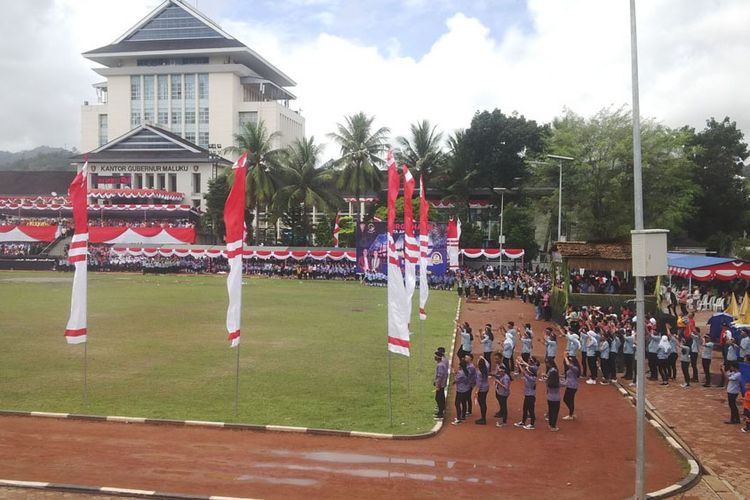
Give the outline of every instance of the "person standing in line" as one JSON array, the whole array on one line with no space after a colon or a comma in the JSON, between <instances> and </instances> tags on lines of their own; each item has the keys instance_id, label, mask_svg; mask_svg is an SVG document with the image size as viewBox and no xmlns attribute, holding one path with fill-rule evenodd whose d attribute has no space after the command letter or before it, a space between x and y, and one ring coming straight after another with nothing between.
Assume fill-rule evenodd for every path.
<instances>
[{"instance_id":1,"label":"person standing in line","mask_svg":"<svg viewBox=\"0 0 750 500\"><path fill-rule=\"evenodd\" d=\"M487 394L489 390L489 386L490 364L484 357L480 357L478 362L477 383L477 398L481 414L481 418L476 420L475 423L481 425L486 425L487 401Z\"/></svg>"},{"instance_id":2,"label":"person standing in line","mask_svg":"<svg viewBox=\"0 0 750 500\"><path fill-rule=\"evenodd\" d=\"M471 417L473 410L473 391L477 384L477 370L474 364L473 359L474 359L473 355L469 353L465 357L467 363L467 367L469 371L469 381L471 387L467 399L467 415Z\"/></svg>"},{"instance_id":3,"label":"person standing in line","mask_svg":"<svg viewBox=\"0 0 750 500\"><path fill-rule=\"evenodd\" d=\"M668 358L668 369L671 379L676 381L677 373L677 362L679 351L677 336L672 334L668 323L667 326L667 335L669 340L670 346L670 352Z\"/></svg>"},{"instance_id":4,"label":"person standing in line","mask_svg":"<svg viewBox=\"0 0 750 500\"><path fill-rule=\"evenodd\" d=\"M435 400L437 404L437 412L435 416L436 421L444 418L446 404L445 395L445 388L447 384L448 376L448 361L444 354L439 348L434 354L436 363L436 369L434 382L435 390Z\"/></svg>"},{"instance_id":5,"label":"person standing in line","mask_svg":"<svg viewBox=\"0 0 750 500\"><path fill-rule=\"evenodd\" d=\"M467 412L467 401L471 394L470 375L465 357L460 359L459 366L454 375L454 380L456 393L455 400L456 416L451 424L456 425L461 423L465 420Z\"/></svg>"},{"instance_id":6,"label":"person standing in line","mask_svg":"<svg viewBox=\"0 0 750 500\"><path fill-rule=\"evenodd\" d=\"M704 373L705 377L705 381L702 387L710 387L711 381L711 375L710 370L713 353L714 344L711 340L710 335L704 335L703 340L703 345L701 357L702 359L702 366Z\"/></svg>"},{"instance_id":7,"label":"person standing in line","mask_svg":"<svg viewBox=\"0 0 750 500\"><path fill-rule=\"evenodd\" d=\"M691 330L690 335L690 347L691 349L690 358L692 369L692 382L699 382L698 370L697 366L697 362L700 350L700 329L694 326ZM693 314L692 312L689 314Z\"/></svg>"},{"instance_id":8,"label":"person standing in line","mask_svg":"<svg viewBox=\"0 0 750 500\"><path fill-rule=\"evenodd\" d=\"M739 414L736 402L740 392L741 382L741 376L736 366L733 364L729 366L727 377L727 389L726 387L729 409L730 407L730 420L725 422L725 424L739 424L740 422ZM724 374L724 368L722 365L721 370Z\"/></svg>"},{"instance_id":9,"label":"person standing in line","mask_svg":"<svg viewBox=\"0 0 750 500\"><path fill-rule=\"evenodd\" d=\"M667 335L663 335L658 345L657 351L658 369L659 373L662 377L662 381L661 385L664 386L668 385L669 374L668 359L671 349L671 347Z\"/></svg>"},{"instance_id":10,"label":"person standing in line","mask_svg":"<svg viewBox=\"0 0 750 500\"><path fill-rule=\"evenodd\" d=\"M483 332L480 338L483 348L483 352L484 358L490 366L491 366L494 337L492 330L491 324L486 324Z\"/></svg>"},{"instance_id":11,"label":"person standing in line","mask_svg":"<svg viewBox=\"0 0 750 500\"><path fill-rule=\"evenodd\" d=\"M557 368L555 360L557 352L557 338L551 327L547 327L545 330L545 359L546 373L548 373L550 367L553 366Z\"/></svg>"},{"instance_id":12,"label":"person standing in line","mask_svg":"<svg viewBox=\"0 0 750 500\"><path fill-rule=\"evenodd\" d=\"M507 370L508 375L512 375L512 364L513 346L512 333L505 331L505 339L503 343L503 363Z\"/></svg>"},{"instance_id":13,"label":"person standing in line","mask_svg":"<svg viewBox=\"0 0 750 500\"><path fill-rule=\"evenodd\" d=\"M686 339L685 337L681 337L679 343L679 347L681 367L683 375L685 382L680 387L686 388L690 387L690 375L689 371L690 365L690 353L691 355L690 339Z\"/></svg>"},{"instance_id":14,"label":"person standing in line","mask_svg":"<svg viewBox=\"0 0 750 500\"><path fill-rule=\"evenodd\" d=\"M750 337L747 330L743 328L740 333L741 334L740 347L740 360L746 362L750 362Z\"/></svg>"},{"instance_id":15,"label":"person standing in line","mask_svg":"<svg viewBox=\"0 0 750 500\"><path fill-rule=\"evenodd\" d=\"M650 376L649 375L650 380L658 380L658 362L657 353L659 346L660 336L654 332L650 333L652 334L646 336L649 340L647 353Z\"/></svg>"},{"instance_id":16,"label":"person standing in line","mask_svg":"<svg viewBox=\"0 0 750 500\"><path fill-rule=\"evenodd\" d=\"M522 420L513 425L517 427L523 428L527 430L531 430L535 429L535 404L536 396L537 366L525 362L520 358L516 360L524 379L524 396ZM529 420L528 424L525 422Z\"/></svg>"},{"instance_id":17,"label":"person standing in line","mask_svg":"<svg viewBox=\"0 0 750 500\"><path fill-rule=\"evenodd\" d=\"M634 346L635 336L633 330L627 327L623 339L623 354L625 366L625 372L624 379L632 381L634 377L633 371L634 351L635 353Z\"/></svg>"},{"instance_id":18,"label":"person standing in line","mask_svg":"<svg viewBox=\"0 0 750 500\"><path fill-rule=\"evenodd\" d=\"M578 366L578 362L576 356L569 356L563 358L565 370L565 392L563 400L568 410L569 414L561 419L566 420L575 420L575 397L578 387L578 378L580 374L580 370Z\"/></svg>"},{"instance_id":19,"label":"person standing in line","mask_svg":"<svg viewBox=\"0 0 750 500\"><path fill-rule=\"evenodd\" d=\"M555 364L548 361L547 364L546 382L548 410L548 422L550 431L555 432L559 430L557 424L560 408L560 380L559 373Z\"/></svg>"},{"instance_id":20,"label":"person standing in line","mask_svg":"<svg viewBox=\"0 0 750 500\"><path fill-rule=\"evenodd\" d=\"M621 329L617 329L613 323L613 331L610 352L610 360L611 364L610 377L611 381L616 381L618 373L622 370L624 363L622 353L622 346L624 335L624 331Z\"/></svg>"},{"instance_id":21,"label":"person standing in line","mask_svg":"<svg viewBox=\"0 0 750 500\"><path fill-rule=\"evenodd\" d=\"M527 330L521 340L521 356L524 361L528 362L532 354L533 347L532 343L533 339L531 333Z\"/></svg>"},{"instance_id":22,"label":"person standing in line","mask_svg":"<svg viewBox=\"0 0 750 500\"><path fill-rule=\"evenodd\" d=\"M495 375L495 388L496 396L499 406L499 411L494 415L500 419L496 424L497 427L503 427L507 424L508 416L508 407L507 400L510 394L510 383L511 381L507 367L498 359L497 361ZM498 352L497 358L501 357Z\"/></svg>"},{"instance_id":23,"label":"person standing in line","mask_svg":"<svg viewBox=\"0 0 750 500\"><path fill-rule=\"evenodd\" d=\"M586 378L587 376L588 361L587 358L588 348L589 334L593 332L592 327L584 322L579 331L581 348L581 373L582 377Z\"/></svg>"},{"instance_id":24,"label":"person standing in line","mask_svg":"<svg viewBox=\"0 0 750 500\"><path fill-rule=\"evenodd\" d=\"M519 340L519 336L517 330L515 329L515 325L513 321L507 321L507 327L508 325L507 332L511 335L512 345L512 351L510 359L510 367L513 372L516 368L514 364L514 360L515 348Z\"/></svg>"},{"instance_id":25,"label":"person standing in line","mask_svg":"<svg viewBox=\"0 0 750 500\"><path fill-rule=\"evenodd\" d=\"M459 348L458 355L459 360L464 358L466 354L470 354L472 351L472 347L473 337L470 325L466 321L462 324L456 323L456 328L457 332L460 336L461 340L461 347Z\"/></svg>"},{"instance_id":26,"label":"person standing in line","mask_svg":"<svg viewBox=\"0 0 750 500\"><path fill-rule=\"evenodd\" d=\"M599 344L599 353L602 375L601 385L606 385L610 384L610 353L611 349L610 338L610 334L606 333Z\"/></svg>"},{"instance_id":27,"label":"person standing in line","mask_svg":"<svg viewBox=\"0 0 750 500\"><path fill-rule=\"evenodd\" d=\"M587 351L587 359L589 367L589 378L586 383L591 385L596 384L596 380L598 375L597 368L597 362L598 344L600 337L600 331L598 326L593 328L595 330L590 330L587 335L588 336L586 349Z\"/></svg>"}]
</instances>

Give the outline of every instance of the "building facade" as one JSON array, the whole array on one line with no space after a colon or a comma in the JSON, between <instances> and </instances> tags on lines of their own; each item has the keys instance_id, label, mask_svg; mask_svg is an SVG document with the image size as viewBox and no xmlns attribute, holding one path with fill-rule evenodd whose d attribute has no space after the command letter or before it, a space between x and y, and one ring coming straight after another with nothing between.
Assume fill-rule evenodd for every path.
<instances>
[{"instance_id":1,"label":"building facade","mask_svg":"<svg viewBox=\"0 0 750 500\"><path fill-rule=\"evenodd\" d=\"M270 133L279 132L276 147L283 147L304 135L305 121L299 112L290 108L290 102L296 98L286 88L296 86L294 81L255 52L234 38L197 10L181 0L167 0L111 44L83 53L84 57L102 66L93 70L107 80L95 84L96 102L82 105L81 151L92 151L142 125L155 125L201 147L216 152L234 144L234 137L245 122L262 120Z\"/></svg>"}]
</instances>

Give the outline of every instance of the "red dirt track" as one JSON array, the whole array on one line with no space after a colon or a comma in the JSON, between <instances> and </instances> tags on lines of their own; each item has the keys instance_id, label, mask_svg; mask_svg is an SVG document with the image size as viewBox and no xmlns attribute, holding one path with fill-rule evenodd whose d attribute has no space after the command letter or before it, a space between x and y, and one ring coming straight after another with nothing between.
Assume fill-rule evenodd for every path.
<instances>
[{"instance_id":1,"label":"red dirt track","mask_svg":"<svg viewBox=\"0 0 750 500\"><path fill-rule=\"evenodd\" d=\"M547 407L540 383L537 430L529 431L512 427L497 429L492 418L487 426L474 425L472 420L458 427L447 424L436 438L398 441L187 427L161 426L19 417L0 417L0 478L151 490L175 493L270 498L469 498L484 497L493 498L624 498L632 495L634 482L634 410L614 387L582 385L577 398L579 420L561 422L559 433L550 433L542 417ZM647 492L660 489L683 478L683 470L675 452L647 425ZM531 307L517 301L500 301L489 304L465 304L462 317L476 328L487 321L496 326L510 319L522 324L533 318ZM521 383L513 382L509 422L519 418L522 397ZM542 337L544 323L533 322L537 340ZM35 496L31 490L17 490L21 499ZM489 416L498 410L494 397L489 402ZM452 417L452 396L448 405Z\"/></svg>"}]
</instances>

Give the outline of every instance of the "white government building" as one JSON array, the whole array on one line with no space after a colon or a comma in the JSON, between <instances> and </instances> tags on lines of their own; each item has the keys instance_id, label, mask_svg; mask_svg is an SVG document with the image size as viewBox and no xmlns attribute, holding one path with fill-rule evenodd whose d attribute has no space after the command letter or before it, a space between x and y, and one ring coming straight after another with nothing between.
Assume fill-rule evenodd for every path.
<instances>
[{"instance_id":1,"label":"white government building","mask_svg":"<svg viewBox=\"0 0 750 500\"><path fill-rule=\"evenodd\" d=\"M292 79L194 8L181 0L166 0L138 23L110 44L84 53L84 57L102 66L93 69L106 80L95 84L96 104L83 103L81 150L89 152L90 184L91 188L134 189L150 189L183 193L182 203L202 208L208 183L227 162L219 156L223 149L234 144L234 138L245 122L262 120L270 133L280 131L276 146L282 147L305 135L305 119L288 105L296 97L286 89L296 85ZM82 156L74 160L80 165Z\"/></svg>"}]
</instances>

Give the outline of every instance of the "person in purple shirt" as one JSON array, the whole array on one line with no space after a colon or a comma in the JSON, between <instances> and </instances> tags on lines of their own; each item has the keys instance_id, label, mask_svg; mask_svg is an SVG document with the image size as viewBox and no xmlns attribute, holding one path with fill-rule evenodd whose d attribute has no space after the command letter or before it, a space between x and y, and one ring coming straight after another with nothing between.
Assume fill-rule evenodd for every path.
<instances>
[{"instance_id":1,"label":"person in purple shirt","mask_svg":"<svg viewBox=\"0 0 750 500\"><path fill-rule=\"evenodd\" d=\"M457 425L465 420L467 411L467 400L471 393L470 373L467 364L467 358L465 357L460 359L459 366L455 373L454 380L456 391L455 404L456 412L456 416L452 423L453 425Z\"/></svg>"},{"instance_id":2,"label":"person in purple shirt","mask_svg":"<svg viewBox=\"0 0 750 500\"><path fill-rule=\"evenodd\" d=\"M562 418L564 420L575 420L575 397L578 387L578 378L580 374L580 371L577 358L574 356L571 356L563 358L565 370L565 392L563 400L570 413Z\"/></svg>"},{"instance_id":3,"label":"person in purple shirt","mask_svg":"<svg viewBox=\"0 0 750 500\"><path fill-rule=\"evenodd\" d=\"M557 423L560 407L560 380L559 373L554 363L554 360L547 360L546 363L547 373L545 378L546 380L548 411L548 421L550 431L555 432L559 430Z\"/></svg>"},{"instance_id":4,"label":"person in purple shirt","mask_svg":"<svg viewBox=\"0 0 750 500\"><path fill-rule=\"evenodd\" d=\"M435 416L437 420L443 419L446 405L445 396L445 388L447 384L448 376L448 361L440 347L434 354L436 363L436 369L434 382L435 390L435 400L437 404L437 412Z\"/></svg>"},{"instance_id":5,"label":"person in purple shirt","mask_svg":"<svg viewBox=\"0 0 750 500\"><path fill-rule=\"evenodd\" d=\"M526 363L519 357L515 362L520 369L524 382L524 396L522 420L513 425L517 427L523 428L527 430L531 430L535 429L535 407L536 393L537 371L537 366ZM528 424L525 422L529 420Z\"/></svg>"},{"instance_id":6,"label":"person in purple shirt","mask_svg":"<svg viewBox=\"0 0 750 500\"><path fill-rule=\"evenodd\" d=\"M499 411L494 415L502 420L496 423L496 427L504 427L507 423L508 415L507 404L507 400L510 394L510 386L511 380L509 375L508 375L506 366L500 362L496 364L495 376L495 388L496 396L499 406ZM496 355L499 361L502 356L499 352Z\"/></svg>"},{"instance_id":7,"label":"person in purple shirt","mask_svg":"<svg viewBox=\"0 0 750 500\"><path fill-rule=\"evenodd\" d=\"M477 380L477 398L481 413L481 418L476 420L475 423L481 425L486 425L487 399L487 395L489 388L490 363L484 357L480 357L478 361L478 371L476 372Z\"/></svg>"},{"instance_id":8,"label":"person in purple shirt","mask_svg":"<svg viewBox=\"0 0 750 500\"><path fill-rule=\"evenodd\" d=\"M470 416L472 415L473 407L473 390L477 385L477 370L473 362L473 354L469 353L464 356L466 360L469 373L469 379L471 387L469 393L467 397L467 415Z\"/></svg>"}]
</instances>

